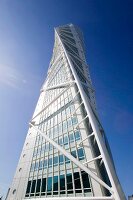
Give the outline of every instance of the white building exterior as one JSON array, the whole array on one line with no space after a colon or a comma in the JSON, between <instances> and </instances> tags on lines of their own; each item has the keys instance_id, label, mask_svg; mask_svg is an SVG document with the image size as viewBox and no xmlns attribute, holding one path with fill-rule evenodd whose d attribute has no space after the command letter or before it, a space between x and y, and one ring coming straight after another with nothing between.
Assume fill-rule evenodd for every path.
<instances>
[{"instance_id":1,"label":"white building exterior","mask_svg":"<svg viewBox=\"0 0 133 200\"><path fill-rule=\"evenodd\" d=\"M32 119L30 125L16 171L10 190L7 197L7 200L15 200L34 199L38 200L51 199L93 199L97 200L104 199L124 200L126 199L118 179L106 137L97 115L94 91L91 81L85 57L83 37L79 28L71 24L55 28L55 41L52 58L49 67L47 77L42 87L39 99Z\"/></svg>"}]
</instances>

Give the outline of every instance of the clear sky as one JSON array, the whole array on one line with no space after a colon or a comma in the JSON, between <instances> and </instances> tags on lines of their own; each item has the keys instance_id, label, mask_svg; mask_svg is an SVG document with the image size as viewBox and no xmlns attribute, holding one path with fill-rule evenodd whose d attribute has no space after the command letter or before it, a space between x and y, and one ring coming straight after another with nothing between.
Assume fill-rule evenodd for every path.
<instances>
[{"instance_id":1,"label":"clear sky","mask_svg":"<svg viewBox=\"0 0 133 200\"><path fill-rule=\"evenodd\" d=\"M0 194L5 194L11 183L13 177L28 129L28 123L33 113L39 94L40 89L46 74L52 53L54 38L54 27L70 23L78 25L83 31L85 40L87 61L90 66L90 70L92 79L96 93L97 106L101 121L106 132L111 148L118 175L126 196L133 193L133 62L132 58L133 48L133 41L132 37L133 31L133 17L132 13L133 5L133 0L39 0L0 0Z\"/></svg>"}]
</instances>

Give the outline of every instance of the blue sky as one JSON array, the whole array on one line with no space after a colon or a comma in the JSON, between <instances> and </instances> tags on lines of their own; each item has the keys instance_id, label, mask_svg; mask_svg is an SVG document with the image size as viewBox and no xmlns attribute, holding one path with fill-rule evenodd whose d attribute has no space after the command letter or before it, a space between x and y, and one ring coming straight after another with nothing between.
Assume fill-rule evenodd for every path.
<instances>
[{"instance_id":1,"label":"blue sky","mask_svg":"<svg viewBox=\"0 0 133 200\"><path fill-rule=\"evenodd\" d=\"M69 23L77 24L83 31L85 40L87 61L90 66L90 70L92 79L96 93L97 106L101 121L106 132L111 148L117 171L120 180L123 188L126 195L132 194L133 166L133 102L133 83L132 79L133 69L132 64L133 42L132 38L133 28L133 17L132 12L133 4L132 0L71 0L11 0L1 0L0 3L0 114L0 168L0 194L5 194L12 180L18 161L28 129L28 123L31 118L33 112L39 95L39 91L45 77L52 53L54 38L54 27Z\"/></svg>"}]
</instances>

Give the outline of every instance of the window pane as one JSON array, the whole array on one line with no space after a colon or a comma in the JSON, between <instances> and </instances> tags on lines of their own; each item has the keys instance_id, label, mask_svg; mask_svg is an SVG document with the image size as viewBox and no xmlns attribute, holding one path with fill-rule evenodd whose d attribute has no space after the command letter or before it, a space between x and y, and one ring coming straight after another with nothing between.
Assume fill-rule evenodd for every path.
<instances>
[{"instance_id":1,"label":"window pane","mask_svg":"<svg viewBox=\"0 0 133 200\"><path fill-rule=\"evenodd\" d=\"M79 172L75 172L74 175L74 177L75 189L80 189L81 187L80 179Z\"/></svg>"},{"instance_id":2,"label":"window pane","mask_svg":"<svg viewBox=\"0 0 133 200\"><path fill-rule=\"evenodd\" d=\"M39 179L37 180L36 193L40 192L41 179Z\"/></svg>"},{"instance_id":3,"label":"window pane","mask_svg":"<svg viewBox=\"0 0 133 200\"><path fill-rule=\"evenodd\" d=\"M60 190L65 190L65 176L64 175L60 175Z\"/></svg>"},{"instance_id":4,"label":"window pane","mask_svg":"<svg viewBox=\"0 0 133 200\"><path fill-rule=\"evenodd\" d=\"M48 159L44 160L44 168L47 168L47 163L49 162L46 160Z\"/></svg>"},{"instance_id":5,"label":"window pane","mask_svg":"<svg viewBox=\"0 0 133 200\"><path fill-rule=\"evenodd\" d=\"M53 179L53 191L58 191L58 176L54 176Z\"/></svg>"},{"instance_id":6,"label":"window pane","mask_svg":"<svg viewBox=\"0 0 133 200\"><path fill-rule=\"evenodd\" d=\"M76 158L77 157L76 154L76 150L75 150L71 152L72 156L74 156Z\"/></svg>"},{"instance_id":7,"label":"window pane","mask_svg":"<svg viewBox=\"0 0 133 200\"><path fill-rule=\"evenodd\" d=\"M45 192L46 190L46 178L43 178L42 181L41 192Z\"/></svg>"},{"instance_id":8,"label":"window pane","mask_svg":"<svg viewBox=\"0 0 133 200\"><path fill-rule=\"evenodd\" d=\"M60 138L59 140L59 144L62 146L63 142L63 138Z\"/></svg>"},{"instance_id":9,"label":"window pane","mask_svg":"<svg viewBox=\"0 0 133 200\"><path fill-rule=\"evenodd\" d=\"M75 140L79 140L80 138L80 133L81 132L77 131L75 133Z\"/></svg>"},{"instance_id":10,"label":"window pane","mask_svg":"<svg viewBox=\"0 0 133 200\"><path fill-rule=\"evenodd\" d=\"M81 172L83 184L83 187L86 188L90 188L90 184L89 180L88 175L86 172L82 171Z\"/></svg>"},{"instance_id":11,"label":"window pane","mask_svg":"<svg viewBox=\"0 0 133 200\"><path fill-rule=\"evenodd\" d=\"M52 191L52 177L48 177L47 184L47 191Z\"/></svg>"},{"instance_id":12,"label":"window pane","mask_svg":"<svg viewBox=\"0 0 133 200\"><path fill-rule=\"evenodd\" d=\"M52 165L52 158L50 158L49 161L49 167L53 166Z\"/></svg>"},{"instance_id":13,"label":"window pane","mask_svg":"<svg viewBox=\"0 0 133 200\"><path fill-rule=\"evenodd\" d=\"M80 160L84 159L84 153L83 148L79 149L78 150L78 154L79 160Z\"/></svg>"},{"instance_id":14,"label":"window pane","mask_svg":"<svg viewBox=\"0 0 133 200\"><path fill-rule=\"evenodd\" d=\"M77 122L77 117L73 117L72 120L73 125L76 124L77 124L78 120Z\"/></svg>"},{"instance_id":15,"label":"window pane","mask_svg":"<svg viewBox=\"0 0 133 200\"><path fill-rule=\"evenodd\" d=\"M64 156L63 155L59 155L59 160L60 164L63 164L64 160Z\"/></svg>"},{"instance_id":16,"label":"window pane","mask_svg":"<svg viewBox=\"0 0 133 200\"><path fill-rule=\"evenodd\" d=\"M35 164L35 169L33 170L37 170L38 168L39 163L37 161Z\"/></svg>"},{"instance_id":17,"label":"window pane","mask_svg":"<svg viewBox=\"0 0 133 200\"><path fill-rule=\"evenodd\" d=\"M33 180L32 182L31 193L34 193L35 191L36 180Z\"/></svg>"},{"instance_id":18,"label":"window pane","mask_svg":"<svg viewBox=\"0 0 133 200\"><path fill-rule=\"evenodd\" d=\"M69 141L72 142L74 141L74 136L72 132L69 136Z\"/></svg>"},{"instance_id":19,"label":"window pane","mask_svg":"<svg viewBox=\"0 0 133 200\"><path fill-rule=\"evenodd\" d=\"M70 163L70 162L69 158L65 157L65 163Z\"/></svg>"},{"instance_id":20,"label":"window pane","mask_svg":"<svg viewBox=\"0 0 133 200\"><path fill-rule=\"evenodd\" d=\"M39 164L39 169L42 169L43 167L43 161L40 161Z\"/></svg>"},{"instance_id":21,"label":"window pane","mask_svg":"<svg viewBox=\"0 0 133 200\"><path fill-rule=\"evenodd\" d=\"M54 157L53 163L54 162L53 164L56 165L54 166L58 165L58 156Z\"/></svg>"},{"instance_id":22,"label":"window pane","mask_svg":"<svg viewBox=\"0 0 133 200\"><path fill-rule=\"evenodd\" d=\"M65 136L64 139L64 145L68 144L68 136Z\"/></svg>"},{"instance_id":23,"label":"window pane","mask_svg":"<svg viewBox=\"0 0 133 200\"><path fill-rule=\"evenodd\" d=\"M72 174L66 174L67 184L67 190L72 190L73 189L72 178Z\"/></svg>"}]
</instances>

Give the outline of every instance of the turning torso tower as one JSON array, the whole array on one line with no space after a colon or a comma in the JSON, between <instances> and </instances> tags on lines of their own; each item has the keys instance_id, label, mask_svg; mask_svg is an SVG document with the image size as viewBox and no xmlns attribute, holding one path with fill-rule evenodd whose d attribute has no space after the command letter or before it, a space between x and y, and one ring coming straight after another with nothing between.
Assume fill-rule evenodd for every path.
<instances>
[{"instance_id":1,"label":"turning torso tower","mask_svg":"<svg viewBox=\"0 0 133 200\"><path fill-rule=\"evenodd\" d=\"M34 199L38 200L51 199L65 200L69 199L76 200L94 200L126 200L117 176L110 150L104 131L97 114L94 91L86 62L83 38L82 33L79 28L71 24L55 28L55 41L52 58L49 67L46 79L42 87L39 99L32 118L16 171L11 187L7 196L7 200L15 200Z\"/></svg>"}]
</instances>

